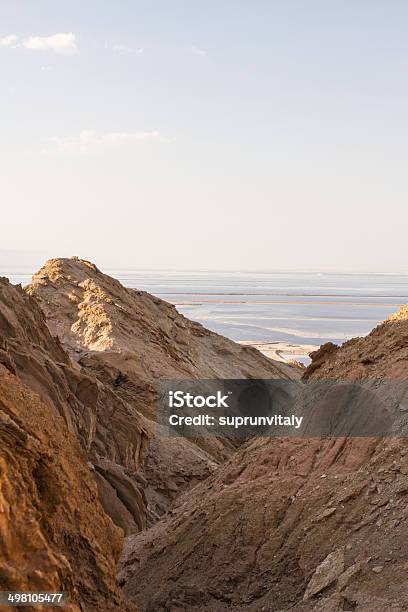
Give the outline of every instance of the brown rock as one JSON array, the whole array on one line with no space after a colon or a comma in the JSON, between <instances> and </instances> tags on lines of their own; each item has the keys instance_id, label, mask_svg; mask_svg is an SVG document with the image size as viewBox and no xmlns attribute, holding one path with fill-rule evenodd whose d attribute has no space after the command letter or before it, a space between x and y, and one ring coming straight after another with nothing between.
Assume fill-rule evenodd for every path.
<instances>
[{"instance_id":1,"label":"brown rock","mask_svg":"<svg viewBox=\"0 0 408 612\"><path fill-rule=\"evenodd\" d=\"M345 560L344 557L344 552L341 548L328 555L316 569L312 577L307 586L303 599L307 600L311 598L322 591L327 587L334 583L339 577L343 573Z\"/></svg>"},{"instance_id":2,"label":"brown rock","mask_svg":"<svg viewBox=\"0 0 408 612\"><path fill-rule=\"evenodd\" d=\"M37 385L45 400L65 419L86 450L104 502L115 521L130 534L126 541L120 569L120 581L127 596L145 611L177 610L222 612L228 610L355 610L408 609L408 598L405 587L408 540L408 516L403 505L405 487L401 475L408 473L408 459L405 439L355 438L315 439L253 439L237 449L217 439L200 447L186 440L168 441L155 434L154 412L155 384L158 378L243 377L299 377L299 371L272 362L230 342L181 317L174 308L142 292L129 291L88 262L77 260L50 260L28 291L39 300L51 328L78 363L74 366L57 340L49 335L37 307L33 333L18 314L22 291L12 307L0 307L0 360L32 387ZM364 339L354 339L341 347L327 346L318 351L305 375L313 380L405 378L408 372L407 321L404 313L381 325ZM144 493L150 504L149 522L173 506L152 528L132 534L145 524ZM377 574L367 565L369 559L390 559Z\"/></svg>"},{"instance_id":3,"label":"brown rock","mask_svg":"<svg viewBox=\"0 0 408 612\"><path fill-rule=\"evenodd\" d=\"M355 338L345 343L340 348L330 344L324 345L316 352L311 354L312 360L304 375L304 379L349 379L360 380L369 378L378 379L405 380L408 375L408 308L406 304L395 314L374 329L368 336L361 338Z\"/></svg>"},{"instance_id":4,"label":"brown rock","mask_svg":"<svg viewBox=\"0 0 408 612\"><path fill-rule=\"evenodd\" d=\"M126 469L130 490L140 490L132 506L132 513L125 522L119 520L118 524L128 530L138 530L138 525L146 524L146 506L140 481L137 476L147 444L147 436L143 418L134 407L116 395L109 385L105 385L95 377L86 373L78 364L72 362L57 338L52 336L44 320L44 316L35 299L27 295L20 287L11 285L5 278L0 280L0 360L7 369L15 374L44 400L55 414L63 416L68 428L78 439L88 456L89 461L96 466L103 460L107 460L105 467L105 476L116 465ZM109 513L112 507L106 496L101 495L105 510ZM114 514L116 519L127 508L116 508ZM116 491L117 505L124 506ZM118 482L113 472L111 482Z\"/></svg>"},{"instance_id":5,"label":"brown rock","mask_svg":"<svg viewBox=\"0 0 408 612\"><path fill-rule=\"evenodd\" d=\"M179 605L188 611L259 610L314 610L316 606L332 605L341 609L368 609L371 601L377 610L381 604L388 609L408 609L408 597L405 586L408 540L408 513L396 504L371 505L374 491L381 490L381 499L403 499L403 489L394 467L403 475L408 463L405 438L267 439L253 439L238 450L218 471L181 498L172 512L147 531L127 538L120 566L120 577L127 595L144 610L154 612L165 609L180 590L189 590L189 603ZM401 373L408 370L408 355L405 348L406 321L387 322L366 338L348 343L338 349L331 349L311 376L317 380L328 376L354 379L356 372L364 371L366 377L382 378L397 370ZM391 558L380 574L374 574L366 564L370 556L374 559ZM359 356L370 352L374 341L377 353L376 365L362 363ZM389 347L388 357L379 357L385 345ZM359 344L358 355L353 350ZM304 592L310 598L303 601ZM318 523L314 517L323 517Z\"/></svg>"},{"instance_id":6,"label":"brown rock","mask_svg":"<svg viewBox=\"0 0 408 612\"><path fill-rule=\"evenodd\" d=\"M86 609L91 612L137 610L134 605L126 602L116 586L115 571L122 544L122 533L105 514L100 505L95 484L85 464L85 458L74 436L68 431L64 420L0 364L0 590L67 591L69 602L59 609L72 612Z\"/></svg>"}]
</instances>

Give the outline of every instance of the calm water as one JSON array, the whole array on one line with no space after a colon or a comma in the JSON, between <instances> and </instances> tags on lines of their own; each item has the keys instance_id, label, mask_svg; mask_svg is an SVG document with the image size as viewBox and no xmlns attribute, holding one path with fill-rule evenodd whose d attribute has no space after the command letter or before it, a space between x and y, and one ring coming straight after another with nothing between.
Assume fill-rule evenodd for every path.
<instances>
[{"instance_id":1,"label":"calm water","mask_svg":"<svg viewBox=\"0 0 408 612\"><path fill-rule=\"evenodd\" d=\"M340 343L349 338L366 334L376 325L408 301L408 275L372 274L368 275L253 272L249 273L227 272L130 271L120 270L104 270L128 287L143 289L175 304L179 311L209 328L234 340L246 340L272 342L279 341L301 344L319 344L329 341ZM27 273L10 275L10 281L25 284L31 279Z\"/></svg>"}]
</instances>

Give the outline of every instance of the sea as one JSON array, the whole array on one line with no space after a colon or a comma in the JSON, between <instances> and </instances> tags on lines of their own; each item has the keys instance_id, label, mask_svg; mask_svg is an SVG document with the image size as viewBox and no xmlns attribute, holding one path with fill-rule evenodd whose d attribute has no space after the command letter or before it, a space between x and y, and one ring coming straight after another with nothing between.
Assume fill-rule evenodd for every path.
<instances>
[{"instance_id":1,"label":"sea","mask_svg":"<svg viewBox=\"0 0 408 612\"><path fill-rule=\"evenodd\" d=\"M206 327L235 341L270 343L289 343L295 345L319 345L329 341L339 344L355 336L364 336L374 327L408 301L408 274L359 274L284 272L234 272L147 270L103 269L128 287L145 290L175 305L178 310L187 317L201 323ZM31 274L25 273L9 274L10 282L26 284L30 282Z\"/></svg>"}]
</instances>

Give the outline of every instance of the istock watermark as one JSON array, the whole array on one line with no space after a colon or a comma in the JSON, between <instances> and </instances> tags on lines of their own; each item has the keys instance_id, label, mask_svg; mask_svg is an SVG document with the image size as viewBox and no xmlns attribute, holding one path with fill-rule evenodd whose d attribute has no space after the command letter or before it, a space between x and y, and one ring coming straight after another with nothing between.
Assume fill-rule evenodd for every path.
<instances>
[{"instance_id":1,"label":"istock watermark","mask_svg":"<svg viewBox=\"0 0 408 612\"><path fill-rule=\"evenodd\" d=\"M265 380L261 379L224 380L212 379L208 380L162 380L157 387L157 421L161 426L160 431L162 435L192 438L213 436L247 438L256 436L335 437L408 437L408 381L384 380L349 381L345 380L330 380L314 382L304 382L274 379Z\"/></svg>"},{"instance_id":2,"label":"istock watermark","mask_svg":"<svg viewBox=\"0 0 408 612\"><path fill-rule=\"evenodd\" d=\"M224 395L218 390L215 395L195 395L191 393L185 393L181 390L175 391L170 390L168 393L168 402L170 408L181 408L185 407L192 408L190 407L201 408L205 406L211 408L228 408L228 404L226 403L230 394Z\"/></svg>"}]
</instances>

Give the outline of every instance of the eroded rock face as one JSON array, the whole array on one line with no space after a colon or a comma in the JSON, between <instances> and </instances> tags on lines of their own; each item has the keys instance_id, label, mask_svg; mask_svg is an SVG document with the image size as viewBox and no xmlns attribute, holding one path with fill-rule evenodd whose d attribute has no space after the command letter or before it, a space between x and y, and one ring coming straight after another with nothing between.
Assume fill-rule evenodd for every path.
<instances>
[{"instance_id":1,"label":"eroded rock face","mask_svg":"<svg viewBox=\"0 0 408 612\"><path fill-rule=\"evenodd\" d=\"M137 610L136 606L125 601L116 584L115 570L123 539L123 533L105 514L99 502L96 486L86 465L86 458L75 437L68 429L64 420L5 367L0 364L0 590L65 591L70 601L60 609L71 612L90 611ZM51 608L35 607L46 610Z\"/></svg>"},{"instance_id":2,"label":"eroded rock face","mask_svg":"<svg viewBox=\"0 0 408 612\"><path fill-rule=\"evenodd\" d=\"M252 347L243 347L204 328L180 315L173 306L144 292L125 288L116 280L104 274L92 263L76 258L50 260L34 277L27 291L40 305L52 334L59 337L64 348L89 375L95 377L134 410L144 415L143 427L147 434L146 454L138 472L147 484L146 493L149 504L148 520L149 524L166 511L179 493L211 474L219 463L228 458L235 447L229 443L212 438L203 438L193 443L186 440L167 438L155 423L156 384L159 379L224 378L300 378L302 369L268 359ZM103 482L104 495L109 495L109 487Z\"/></svg>"},{"instance_id":3,"label":"eroded rock face","mask_svg":"<svg viewBox=\"0 0 408 612\"><path fill-rule=\"evenodd\" d=\"M110 467L115 474L118 469L127 470L125 477L133 481L133 486L139 490L139 494L131 508L131 517L127 509L126 521L119 520L118 524L128 533L139 529L139 525L146 525L146 505L141 483L137 476L147 443L147 435L144 425L144 420L137 410L115 394L110 386L104 384L71 360L56 337L52 336L45 322L43 314L36 301L25 293L20 287L15 287L5 279L0 279L0 362L40 396L56 414L63 416L69 430L77 437L87 454L89 460L97 471L100 461L105 461L98 484L109 477ZM105 510L109 513L112 505L123 506L118 490L110 491L111 495L106 496L106 487L100 486L101 497ZM115 512L115 518L122 514ZM112 493L116 496L113 504Z\"/></svg>"},{"instance_id":4,"label":"eroded rock face","mask_svg":"<svg viewBox=\"0 0 408 612\"><path fill-rule=\"evenodd\" d=\"M181 317L172 307L144 293L127 290L86 261L52 259L35 278L29 292L40 303L54 337L49 333L38 304L21 290L0 280L0 361L9 371L6 376L15 381L12 371L44 399L47 423L62 416L85 450L102 500L115 522L131 533L143 528L147 519L152 523L178 499L165 516L151 528L127 537L119 577L127 596L145 611L177 610L221 612L225 610L367 611L408 609L405 581L408 564L408 448L404 439L254 439L236 450L217 440L201 448L183 439L164 439L154 424L155 381L159 378L224 377L299 377L299 370L271 362L257 352L240 347ZM51 430L44 429L46 439L21 436L17 468L9 451L3 479L6 503L7 523L1 534L7 564L0 567L6 579L24 582L26 575L31 580L62 580L73 594L82 587L85 609L112 609L93 593L101 591L112 606L122 605L110 572L119 544L112 522L99 549L100 522L77 534L70 521L77 506L61 503L52 483L72 464L79 475L86 468L65 457L59 437L45 458L39 450L52 440ZM407 370L407 321L403 311L362 339L354 340L339 348L328 346L321 348L305 376L314 379L405 378ZM31 517L30 508L47 510L41 521L34 513L35 533L44 528L43 539L36 549L16 512L14 485L27 494L24 516ZM23 562L24 538L37 565L40 546L45 553L43 576L30 575ZM94 485L74 478L74 491L86 488L82 509L90 514L98 508ZM6 449L20 439L7 419L12 407L0 403ZM82 568L76 580L68 568L75 552ZM11 545L22 551L16 569L11 564ZM17 536L9 529L10 517L18 525ZM30 418L42 413L36 406ZM146 495L151 509L146 513Z\"/></svg>"},{"instance_id":5,"label":"eroded rock face","mask_svg":"<svg viewBox=\"0 0 408 612\"><path fill-rule=\"evenodd\" d=\"M89 501L85 490L82 508L92 523L91 504L97 514L100 508L91 474L98 487L101 502L114 521L128 534L144 529L147 522L153 523L180 493L212 475L217 465L236 449L229 443L215 439L200 448L191 441L164 437L158 430L151 405L155 397L155 381L161 377L290 377L299 378L299 369L270 361L255 350L241 347L181 317L171 306L150 296L125 289L117 282L104 276L91 264L76 260L54 260L48 264L48 274L43 269L38 287L35 282L27 293L4 279L0 280L0 364L8 370L7 376L26 385L40 397L38 406L30 398L33 420L41 413L40 405L46 410L49 428L44 428L44 438L32 435L41 441L52 440L52 428L59 428L58 444L47 450L47 461L31 441L28 450L34 454L26 476L23 467L16 466L24 479L20 489L27 492L28 499L24 514L30 519L30 504L37 509L42 494L50 514L36 521L50 539L42 543L43 549L54 551L57 562L50 556L41 566L37 553L29 548L24 552L24 525L20 527L21 560L26 552L34 564L27 572L27 585L37 585L30 572L37 567L44 568L45 575L56 575L67 584L66 589L76 595L77 582L84 593L85 609L111 609L109 605L127 609L116 589L111 570L120 547L120 537L108 518L105 536L107 549L114 551L105 564L106 574L100 577L101 556L96 561L91 555L105 554L103 546L99 551L99 520L81 529L82 515L75 505L87 483L73 479L75 499L71 508L58 493L59 458L65 461L60 445L65 438L70 453L69 439L76 436L86 455L88 467L71 462L78 478L84 473L93 487ZM23 579L11 566L10 547L19 545L12 538L9 525L14 518L9 513L4 533L11 569L7 575L15 578L15 584L23 584ZM76 517L81 534L89 545L84 558L76 537L70 530L71 510ZM62 566L65 557L77 561L81 568L77 581ZM21 429L37 427L24 414ZM38 490L34 492L29 480L30 470ZM236 475L235 468L226 481L232 483ZM65 420L67 430L60 428L61 417ZM111 602L108 606L104 604L105 593ZM101 593L99 600L93 591ZM95 577L88 567L93 566ZM63 466L67 470L68 458Z\"/></svg>"},{"instance_id":6,"label":"eroded rock face","mask_svg":"<svg viewBox=\"0 0 408 612\"><path fill-rule=\"evenodd\" d=\"M120 580L127 595L145 610L151 612L167 609L223 611L228 610L302 611L408 609L408 597L404 584L408 563L408 447L405 439L356 438L318 439L263 439L253 440L242 447L218 471L181 498L171 512L151 529L127 539L121 563ZM406 320L398 318L382 325L366 338L352 341L339 348L329 347L319 353L319 367L311 371L314 379L333 377L343 379L361 377L364 367L364 377L386 378L391 374L401 377L408 367ZM360 362L369 358L374 361L368 363Z\"/></svg>"},{"instance_id":7,"label":"eroded rock face","mask_svg":"<svg viewBox=\"0 0 408 612\"><path fill-rule=\"evenodd\" d=\"M372 378L398 380L404 380L408 378L408 306L404 305L400 310L374 329L368 336L361 338L355 338L345 343L340 347L336 347L330 343L324 345L317 351L311 354L312 360L304 375L304 379L325 379L342 378L357 380Z\"/></svg>"},{"instance_id":8,"label":"eroded rock face","mask_svg":"<svg viewBox=\"0 0 408 612\"><path fill-rule=\"evenodd\" d=\"M185 495L171 513L150 529L126 540L119 577L126 595L146 611L170 609L223 611L231 609L246 610L314 610L319 600L335 593L341 604L367 605L370 599L379 598L391 605L408 606L408 598L403 583L408 561L407 549L408 513L406 501L408 458L404 441L397 440L387 445L375 440L292 441L264 439L239 450L234 457L214 475ZM379 566L383 568L380 574L372 570Z\"/></svg>"}]
</instances>

